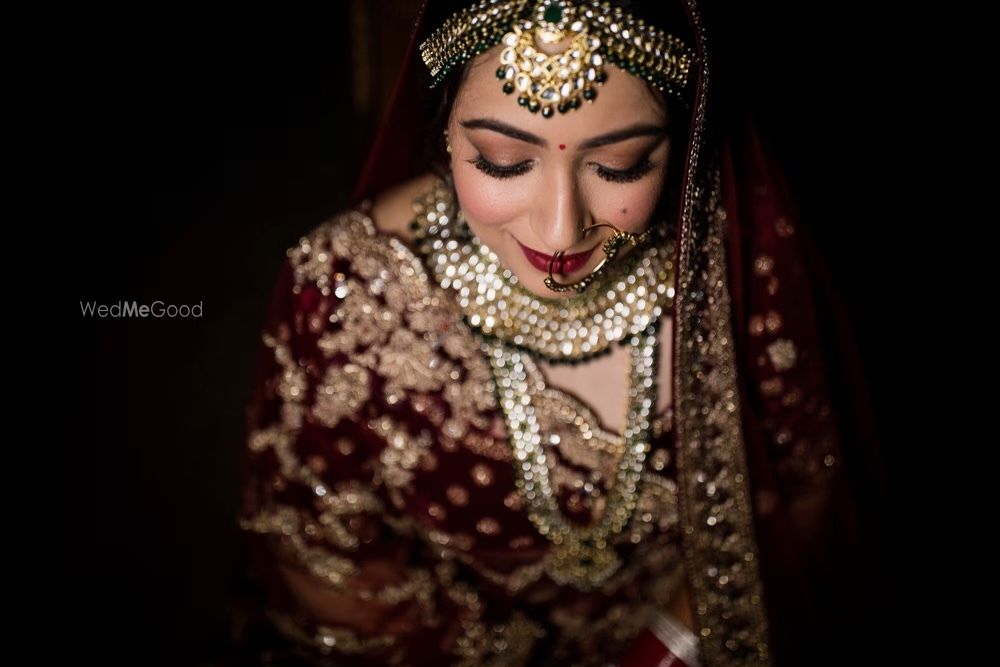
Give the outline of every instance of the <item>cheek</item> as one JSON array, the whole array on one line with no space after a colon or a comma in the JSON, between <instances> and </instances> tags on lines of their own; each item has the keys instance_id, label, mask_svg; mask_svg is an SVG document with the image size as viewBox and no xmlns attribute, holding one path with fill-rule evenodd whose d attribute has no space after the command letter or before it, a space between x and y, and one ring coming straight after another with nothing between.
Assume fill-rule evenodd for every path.
<instances>
[{"instance_id":1,"label":"cheek","mask_svg":"<svg viewBox=\"0 0 1000 667\"><path fill-rule=\"evenodd\" d=\"M525 189L513 185L519 181L523 182L523 177L504 180L495 179L487 176L469 163L455 165L453 175L456 193L461 207L469 221L482 226L499 226L514 220L524 211Z\"/></svg>"},{"instance_id":2,"label":"cheek","mask_svg":"<svg viewBox=\"0 0 1000 667\"><path fill-rule=\"evenodd\" d=\"M598 219L609 221L623 231L638 232L657 222L650 219L654 213L662 190L662 180L654 179L643 179L645 181L627 185L602 185L595 201L600 202L596 210Z\"/></svg>"}]
</instances>

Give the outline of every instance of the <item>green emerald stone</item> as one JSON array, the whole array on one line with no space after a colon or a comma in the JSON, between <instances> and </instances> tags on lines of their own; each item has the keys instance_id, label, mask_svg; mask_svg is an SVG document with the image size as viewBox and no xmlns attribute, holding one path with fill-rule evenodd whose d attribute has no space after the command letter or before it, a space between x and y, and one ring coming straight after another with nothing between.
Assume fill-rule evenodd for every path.
<instances>
[{"instance_id":1,"label":"green emerald stone","mask_svg":"<svg viewBox=\"0 0 1000 667\"><path fill-rule=\"evenodd\" d=\"M555 23L561 21L563 13L561 5L557 4L553 4L544 9L543 18L546 22Z\"/></svg>"}]
</instances>

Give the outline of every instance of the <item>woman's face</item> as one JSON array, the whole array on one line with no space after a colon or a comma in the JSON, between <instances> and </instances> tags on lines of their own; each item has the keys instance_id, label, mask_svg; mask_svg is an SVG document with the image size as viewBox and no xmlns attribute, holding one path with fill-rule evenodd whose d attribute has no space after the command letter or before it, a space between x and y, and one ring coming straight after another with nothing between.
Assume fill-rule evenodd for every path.
<instances>
[{"instance_id":1,"label":"woman's face","mask_svg":"<svg viewBox=\"0 0 1000 667\"><path fill-rule=\"evenodd\" d=\"M651 92L643 80L610 65L606 67L607 81L597 88L597 98L575 110L546 119L539 113L531 113L517 103L515 95L505 95L495 74L500 45L473 59L455 100L448 126L451 149L451 165L458 200L471 229L518 278L523 286L541 297L558 298L575 292L555 293L544 285L549 257L561 249L568 259L560 274L558 262L554 274L559 283L575 282L590 273L604 256L599 246L613 231L605 226L584 233L584 227L608 222L622 230L638 234L657 221L650 220L664 186L669 144L666 113L661 98Z\"/></svg>"}]
</instances>

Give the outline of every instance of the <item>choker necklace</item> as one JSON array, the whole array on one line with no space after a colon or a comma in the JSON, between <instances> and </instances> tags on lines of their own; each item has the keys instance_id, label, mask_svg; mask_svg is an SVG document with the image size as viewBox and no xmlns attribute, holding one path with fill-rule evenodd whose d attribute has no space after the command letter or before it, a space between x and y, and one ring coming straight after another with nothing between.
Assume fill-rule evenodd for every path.
<instances>
[{"instance_id":1,"label":"choker necklace","mask_svg":"<svg viewBox=\"0 0 1000 667\"><path fill-rule=\"evenodd\" d=\"M415 203L416 217L411 224L419 249L440 287L453 292L469 326L483 334L535 353L550 362L577 361L608 351L611 344L640 333L672 307L674 292L673 239L666 239L662 232L652 235L650 243L626 256L618 266L596 280L582 293L561 299L539 297L521 286L513 273L503 266L496 254L472 234L457 207L451 183L442 179Z\"/></svg>"}]
</instances>

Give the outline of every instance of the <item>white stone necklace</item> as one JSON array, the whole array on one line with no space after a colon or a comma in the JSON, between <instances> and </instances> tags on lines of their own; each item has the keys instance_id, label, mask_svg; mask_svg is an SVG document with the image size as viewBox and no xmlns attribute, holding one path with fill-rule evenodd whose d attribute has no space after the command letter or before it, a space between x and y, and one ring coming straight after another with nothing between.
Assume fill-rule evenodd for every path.
<instances>
[{"instance_id":1,"label":"white stone necklace","mask_svg":"<svg viewBox=\"0 0 1000 667\"><path fill-rule=\"evenodd\" d=\"M654 370L657 350L657 326L653 324L640 334L630 338L630 379L628 391L628 418L624 434L624 448L602 515L591 526L581 527L569 522L561 511L550 478L548 455L543 447L536 414L530 396L522 351L495 340L483 340L483 348L489 359L507 429L513 448L516 484L527 505L529 517L540 533L552 542L553 548L546 563L546 571L553 580L587 591L601 584L619 568L622 563L610 542L628 525L638 501L641 476L649 449L650 415L656 394Z\"/></svg>"},{"instance_id":2,"label":"white stone necklace","mask_svg":"<svg viewBox=\"0 0 1000 667\"><path fill-rule=\"evenodd\" d=\"M622 565L612 541L629 524L639 499L641 475L650 446L650 414L656 404L655 365L657 361L659 316L673 299L672 245L649 246L614 274L590 285L583 294L563 300L540 299L518 285L510 271L503 268L495 254L468 232L461 222L450 183L441 179L415 206L417 215L412 225L421 251L442 288L454 291L470 327L479 334L492 371L492 377L513 451L516 484L527 507L530 520L552 545L544 567L554 581L584 590L596 588ZM608 349L615 343L628 344L631 351L628 392L628 416L623 436L624 448L602 513L590 526L575 525L562 514L550 477L549 456L543 446L536 411L531 399L525 365L529 351L553 361L574 361Z\"/></svg>"}]
</instances>

